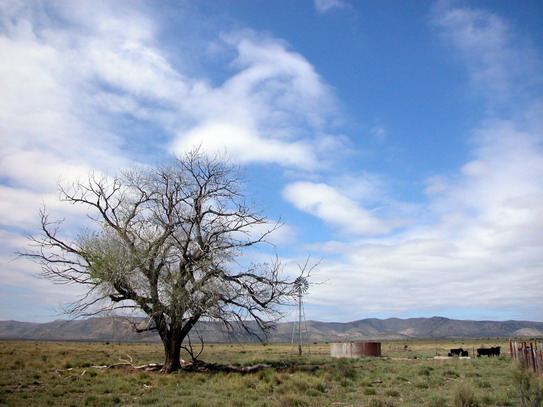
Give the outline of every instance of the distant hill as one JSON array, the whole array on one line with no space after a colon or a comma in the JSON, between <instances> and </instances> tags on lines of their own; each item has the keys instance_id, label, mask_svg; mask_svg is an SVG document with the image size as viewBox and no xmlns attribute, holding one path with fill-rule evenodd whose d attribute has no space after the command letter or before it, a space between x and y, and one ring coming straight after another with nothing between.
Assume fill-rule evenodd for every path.
<instances>
[{"instance_id":1,"label":"distant hill","mask_svg":"<svg viewBox=\"0 0 543 407\"><path fill-rule=\"evenodd\" d=\"M381 340L439 339L454 338L517 337L543 337L543 322L515 321L478 321L456 320L439 317L432 318L388 319L366 319L344 323L307 321L306 325L309 336L308 341L325 342ZM155 342L160 341L156 333L135 333L130 321L117 317L104 317L81 320L58 320L47 323L33 323L13 321L0 321L0 339L23 340L89 341ZM198 331L207 342L231 342L235 340L242 342L250 342L258 340L239 329L228 335L219 323L203 322L197 325ZM294 322L279 323L268 339L269 342L291 342L294 327ZM144 320L131 319L132 322L140 323Z\"/></svg>"}]
</instances>

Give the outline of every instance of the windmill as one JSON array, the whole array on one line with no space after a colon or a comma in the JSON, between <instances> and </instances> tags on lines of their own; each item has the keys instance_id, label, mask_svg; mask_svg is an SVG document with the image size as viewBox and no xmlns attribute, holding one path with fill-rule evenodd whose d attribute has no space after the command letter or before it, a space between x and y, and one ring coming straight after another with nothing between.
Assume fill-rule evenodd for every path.
<instances>
[{"instance_id":1,"label":"windmill","mask_svg":"<svg viewBox=\"0 0 543 407\"><path fill-rule=\"evenodd\" d=\"M300 276L294 282L294 288L297 293L298 297L298 321L297 325L298 329L298 351L299 355L302 355L303 338L302 335L302 320L304 321L305 330L307 335L307 328L305 325L305 314L303 308L303 297L304 293L308 290L309 284L307 278ZM296 324L293 324L293 331L291 345L291 352L294 345L294 339L296 332Z\"/></svg>"}]
</instances>

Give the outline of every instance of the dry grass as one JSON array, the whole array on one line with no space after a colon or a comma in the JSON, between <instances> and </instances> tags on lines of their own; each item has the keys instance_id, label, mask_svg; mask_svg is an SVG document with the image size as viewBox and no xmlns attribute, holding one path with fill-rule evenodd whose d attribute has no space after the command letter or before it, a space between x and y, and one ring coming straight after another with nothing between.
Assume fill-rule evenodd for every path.
<instances>
[{"instance_id":1,"label":"dry grass","mask_svg":"<svg viewBox=\"0 0 543 407\"><path fill-rule=\"evenodd\" d=\"M319 365L318 371L289 373L268 369L249 375L219 373L209 374L180 372L169 375L136 371L124 368L102 370L91 366L114 364L130 355L136 365L162 361L162 350L159 344L128 344L29 342L0 342L0 405L5 406L211 406L352 406L516 406L519 400L513 381L515 366L506 355L496 358L475 358L464 360L434 360L435 354L444 356L450 348L464 347L470 350L480 346L483 342L487 345L505 345L496 339L476 342L449 341L387 342L382 347L385 358L335 359L329 358L329 344L310 345L309 354L300 357L290 353L290 344L250 345L215 344L207 346L201 358L208 362L242 364L268 363L276 367L303 364ZM406 343L409 350L403 351Z\"/></svg>"}]
</instances>

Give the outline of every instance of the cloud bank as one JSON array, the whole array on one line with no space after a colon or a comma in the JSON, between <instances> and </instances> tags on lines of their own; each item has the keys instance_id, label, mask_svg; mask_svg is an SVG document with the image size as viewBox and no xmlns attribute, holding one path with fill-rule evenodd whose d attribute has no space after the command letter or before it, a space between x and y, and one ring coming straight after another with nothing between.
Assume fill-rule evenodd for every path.
<instances>
[{"instance_id":1,"label":"cloud bank","mask_svg":"<svg viewBox=\"0 0 543 407\"><path fill-rule=\"evenodd\" d=\"M534 52L515 37L512 29L504 19L487 11L468 8L452 8L440 6L434 9L432 22L445 42L465 64L473 91L487 105L487 116L470 132L471 158L456 173L436 175L426 180L425 193L428 201L411 205L413 223L402 228L386 227L388 220L375 216L361 204L346 197L330 184L293 183L285 189L285 197L300 209L353 234L354 238L317 243L309 247L317 253L327 253L330 260L323 265L319 277L328 282L325 286L316 285L309 300L319 311L332 309L331 304L338 306L327 315L331 321L345 315L380 315L413 316L434 312L461 318L476 314L478 318L498 319L519 318L541 320L543 301L539 291L531 287L542 279L543 247L540 236L543 229L543 143L541 99L526 91L533 82ZM398 207L398 212L403 212L406 207Z\"/></svg>"},{"instance_id":2,"label":"cloud bank","mask_svg":"<svg viewBox=\"0 0 543 407\"><path fill-rule=\"evenodd\" d=\"M440 3L430 13L431 28L464 67L469 80L469 97L478 98L487 109L477 126L457 137L469 138L470 155L455 172L418 179L422 199L413 202L394 192L394 175L365 170L362 153L355 151L350 138L360 136L344 125L336 93L306 57L280 38L250 29L214 27L210 35L180 30L165 40L160 13L147 3L103 2L13 2L0 3L0 42L0 146L4 153L0 158L0 277L3 282L0 318L6 318L23 297L37 308L73 299L73 293L32 277L38 268L23 261L13 261L15 251L25 245L21 236L37 224L37 210L43 202L57 218L81 214L56 202L56 182L70 182L87 175L90 170L112 173L136 163L151 164L198 145L212 153L227 151L232 160L262 172L283 191L275 204L287 210L286 227L277 233L278 250L284 249L287 269L309 253L322 259L314 278L328 283L312 287L307 298L307 318L341 320L373 316L418 316L438 313L454 317L542 319L543 300L537 287L543 266L543 248L540 236L543 229L543 102L532 86L541 84L541 56L517 35L507 19L485 10ZM348 6L344 1L315 1L319 14ZM28 313L28 319L51 319L51 310ZM191 10L181 5L180 17L191 19ZM382 126L374 134L383 136Z\"/></svg>"},{"instance_id":3,"label":"cloud bank","mask_svg":"<svg viewBox=\"0 0 543 407\"><path fill-rule=\"evenodd\" d=\"M2 155L0 163L2 197L0 219L5 236L34 229L40 204L44 204L56 219L74 211L57 203L56 188L57 182L68 183L86 177L90 170L113 173L136 163L157 163L172 153L177 154L200 145L211 153L228 151L230 158L242 164L263 163L303 171L321 168L329 153L327 144L340 148L344 140L327 132L329 119L336 116L336 102L332 92L303 56L290 50L284 41L248 30L235 30L219 33L212 40L183 32L181 42L200 42L206 58L228 67L228 75L218 82L214 72L201 72L198 76L185 62L191 59L191 53L175 58L160 43L159 14L142 2L136 8L125 3L99 2L63 3L8 2L1 4L0 51L2 58L0 65L0 126ZM20 259L15 272L12 260L21 242L6 237L2 242L0 274L14 288L27 285L37 268ZM36 290L43 290L48 284L33 285ZM66 293L59 301L71 296Z\"/></svg>"}]
</instances>

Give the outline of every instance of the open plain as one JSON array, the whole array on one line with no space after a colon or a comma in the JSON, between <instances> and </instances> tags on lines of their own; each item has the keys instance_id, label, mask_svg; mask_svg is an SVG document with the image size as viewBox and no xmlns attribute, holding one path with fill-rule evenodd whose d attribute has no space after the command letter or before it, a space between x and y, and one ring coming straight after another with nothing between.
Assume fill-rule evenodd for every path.
<instances>
[{"instance_id":1,"label":"open plain","mask_svg":"<svg viewBox=\"0 0 543 407\"><path fill-rule=\"evenodd\" d=\"M137 370L125 363L129 360L134 366L162 362L163 354L160 344L5 341L0 342L0 406L260 406L370 406L374 407L409 406L522 406L519 370L507 353L507 341L494 340L382 342L383 358L334 359L329 356L329 344L312 344L306 347L302 357L292 353L290 344L208 344L200 358L207 362L238 365L268 364L272 366L254 373L204 373L180 371L169 375ZM498 357L472 357L474 348L501 345L506 352ZM469 349L470 358L443 359L451 348ZM541 378L531 377L532 381L541 388ZM104 368L116 364L121 366Z\"/></svg>"}]
</instances>

